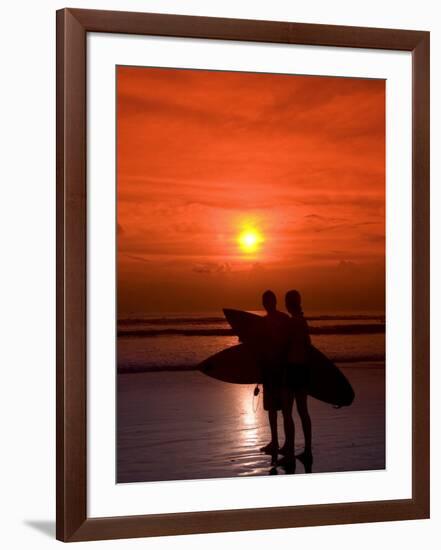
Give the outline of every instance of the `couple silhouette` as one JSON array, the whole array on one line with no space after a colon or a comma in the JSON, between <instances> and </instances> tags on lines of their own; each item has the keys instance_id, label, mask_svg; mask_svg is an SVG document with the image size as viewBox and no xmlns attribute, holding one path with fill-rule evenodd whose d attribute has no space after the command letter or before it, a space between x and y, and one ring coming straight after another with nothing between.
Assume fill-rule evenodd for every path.
<instances>
[{"instance_id":1,"label":"couple silhouette","mask_svg":"<svg viewBox=\"0 0 441 550\"><path fill-rule=\"evenodd\" d=\"M310 472L312 468L311 418L308 411L306 386L308 377L307 354L311 344L307 322L304 317L301 304L301 294L296 290L289 290L285 296L285 305L289 315L277 309L277 299L274 291L268 290L262 294L262 304L266 312L264 318L266 335L261 356L263 385L263 405L268 414L271 437L271 441L259 450L272 456L272 464L283 466L291 473L295 472L296 458L303 462L306 472ZM293 418L293 407L294 399L301 422L305 445L303 452L295 456L295 426ZM279 448L278 425L278 410L282 413L285 440L283 446Z\"/></svg>"}]
</instances>

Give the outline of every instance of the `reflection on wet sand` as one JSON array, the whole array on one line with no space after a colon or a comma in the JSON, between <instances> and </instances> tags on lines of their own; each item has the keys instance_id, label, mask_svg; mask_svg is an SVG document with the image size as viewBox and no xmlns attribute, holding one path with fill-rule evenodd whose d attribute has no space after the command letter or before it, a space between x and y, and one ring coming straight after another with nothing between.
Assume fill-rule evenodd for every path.
<instances>
[{"instance_id":1,"label":"reflection on wet sand","mask_svg":"<svg viewBox=\"0 0 441 550\"><path fill-rule=\"evenodd\" d=\"M271 466L271 456L261 453L258 449L269 441L268 422L260 401L257 411L253 410L253 387L221 383L196 372L118 374L117 482L176 480L283 474L294 473L287 468ZM347 409L336 409L311 399L310 411L314 421L314 472L384 469L384 368L351 368L351 380L361 391L357 395L364 396ZM296 419L296 455L304 449L300 426ZM306 467L297 459L295 474L303 474ZM281 425L278 434L284 434Z\"/></svg>"}]
</instances>

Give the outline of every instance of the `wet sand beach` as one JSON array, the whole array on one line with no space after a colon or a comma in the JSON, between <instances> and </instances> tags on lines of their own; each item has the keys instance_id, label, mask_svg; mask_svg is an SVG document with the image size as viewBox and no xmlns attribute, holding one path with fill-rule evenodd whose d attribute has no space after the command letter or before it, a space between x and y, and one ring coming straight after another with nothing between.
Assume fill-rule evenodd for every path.
<instances>
[{"instance_id":1,"label":"wet sand beach","mask_svg":"<svg viewBox=\"0 0 441 550\"><path fill-rule=\"evenodd\" d=\"M119 373L117 380L118 418L117 437L117 483L152 481L217 478L256 475L283 474L283 469L272 470L269 456L259 453L259 448L270 440L267 416L262 405L262 396L253 399L253 386L228 384L212 379L197 371L167 372ZM377 362L354 366L339 365L353 386L356 397L351 407L338 409L311 398L308 401L313 428L314 473L385 469L385 376L384 363ZM300 423L294 404L294 416L296 428L296 451L302 451L303 441ZM283 430L279 418L279 443L283 444ZM296 474L304 473L303 465L297 461Z\"/></svg>"}]
</instances>

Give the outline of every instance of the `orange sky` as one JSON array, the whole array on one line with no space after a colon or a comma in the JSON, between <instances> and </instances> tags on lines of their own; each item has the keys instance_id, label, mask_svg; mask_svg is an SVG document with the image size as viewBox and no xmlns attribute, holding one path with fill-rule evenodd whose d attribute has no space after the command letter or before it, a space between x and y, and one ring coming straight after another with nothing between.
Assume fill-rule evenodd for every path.
<instances>
[{"instance_id":1,"label":"orange sky","mask_svg":"<svg viewBox=\"0 0 441 550\"><path fill-rule=\"evenodd\" d=\"M224 307L258 309L262 290L272 287L281 297L288 288L298 288L303 294L305 311L383 310L385 286L385 81L381 80L121 67L117 69L118 316L131 313L214 311ZM258 230L263 240L256 253L246 253L238 246L237 237L245 226Z\"/></svg>"}]
</instances>

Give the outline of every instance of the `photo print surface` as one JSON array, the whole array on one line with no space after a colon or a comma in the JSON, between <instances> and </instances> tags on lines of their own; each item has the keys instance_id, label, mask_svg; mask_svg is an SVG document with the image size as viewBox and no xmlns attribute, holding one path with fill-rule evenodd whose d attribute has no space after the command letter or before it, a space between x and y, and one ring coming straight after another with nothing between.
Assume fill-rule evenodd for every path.
<instances>
[{"instance_id":1,"label":"photo print surface","mask_svg":"<svg viewBox=\"0 0 441 550\"><path fill-rule=\"evenodd\" d=\"M117 70L117 483L137 482L372 470L385 469L385 80L120 66Z\"/></svg>"}]
</instances>

